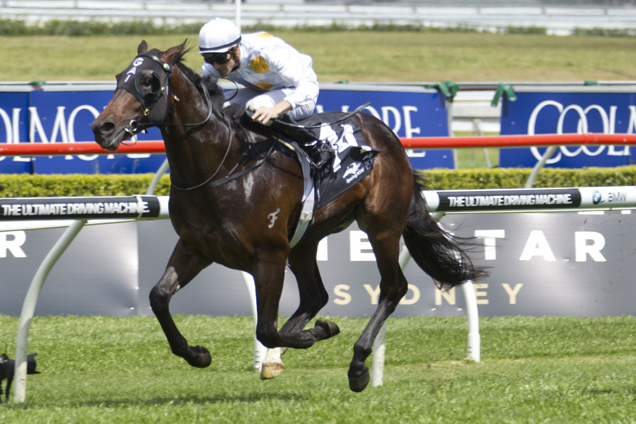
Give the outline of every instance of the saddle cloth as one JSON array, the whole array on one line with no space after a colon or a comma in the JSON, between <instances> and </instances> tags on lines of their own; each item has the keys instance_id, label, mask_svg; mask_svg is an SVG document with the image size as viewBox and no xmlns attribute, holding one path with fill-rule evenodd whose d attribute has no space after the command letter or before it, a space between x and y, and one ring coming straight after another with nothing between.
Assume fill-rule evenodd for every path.
<instances>
[{"instance_id":1,"label":"saddle cloth","mask_svg":"<svg viewBox=\"0 0 636 424\"><path fill-rule=\"evenodd\" d=\"M328 112L315 115L298 122L314 134L315 138L329 143L335 152L333 159L314 174L314 182L316 193L316 208L322 207L359 182L371 172L376 156L380 151L372 148L367 145L359 127L354 124L350 118L344 121L330 124L339 120L343 114L336 112Z\"/></svg>"},{"instance_id":2,"label":"saddle cloth","mask_svg":"<svg viewBox=\"0 0 636 424\"><path fill-rule=\"evenodd\" d=\"M306 139L314 139L329 143L335 154L329 162L319 169L312 169L308 151L313 147L307 145L307 140L294 141L290 136L274 129L257 124L244 115L239 115L241 125L261 135L271 136L271 130L276 136L271 140L276 140L282 151L297 157L303 173L304 186L302 200L303 204L300 218L291 240L292 248L300 241L313 220L314 210L327 204L358 183L371 172L375 159L380 151L367 145L359 127L349 118L342 120L343 113L335 112L329 112L312 115L308 118L298 122L306 133L312 133L312 138L305 134ZM259 149L265 148L266 144L255 143L250 146L258 156ZM305 147L300 147L301 142Z\"/></svg>"}]
</instances>

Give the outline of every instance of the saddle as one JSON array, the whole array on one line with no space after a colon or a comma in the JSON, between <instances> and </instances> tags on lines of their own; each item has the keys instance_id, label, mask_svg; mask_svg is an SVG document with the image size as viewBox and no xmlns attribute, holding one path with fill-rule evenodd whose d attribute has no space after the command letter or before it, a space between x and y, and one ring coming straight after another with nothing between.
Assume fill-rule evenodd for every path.
<instances>
[{"instance_id":1,"label":"saddle","mask_svg":"<svg viewBox=\"0 0 636 424\"><path fill-rule=\"evenodd\" d=\"M272 131L284 137L288 137L297 142L308 154L313 166L316 170L322 169L333 157L335 153L333 148L327 140L321 140L320 135L313 131L296 122L286 114L273 121L270 127Z\"/></svg>"},{"instance_id":2,"label":"saddle","mask_svg":"<svg viewBox=\"0 0 636 424\"><path fill-rule=\"evenodd\" d=\"M313 219L313 211L325 205L358 183L371 172L376 156L380 151L367 145L359 127L351 119L352 114L344 115L337 112L328 112L313 115L297 123L287 117L274 120L271 126L264 126L253 121L246 115L241 116L240 122L246 129L274 140L276 148L297 159L302 169L304 184L301 216L291 243L292 247L301 239ZM270 143L258 142L249 147L258 151L257 145L270 145Z\"/></svg>"}]
</instances>

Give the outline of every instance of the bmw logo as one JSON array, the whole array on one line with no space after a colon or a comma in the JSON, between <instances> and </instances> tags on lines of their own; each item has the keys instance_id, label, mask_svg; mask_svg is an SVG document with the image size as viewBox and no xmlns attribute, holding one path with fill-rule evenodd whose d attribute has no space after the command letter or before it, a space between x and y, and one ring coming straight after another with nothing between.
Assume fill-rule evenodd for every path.
<instances>
[{"instance_id":1,"label":"bmw logo","mask_svg":"<svg viewBox=\"0 0 636 424\"><path fill-rule=\"evenodd\" d=\"M601 193L600 192L595 190L592 196L593 204L596 204L594 205L601 203L602 199Z\"/></svg>"}]
</instances>

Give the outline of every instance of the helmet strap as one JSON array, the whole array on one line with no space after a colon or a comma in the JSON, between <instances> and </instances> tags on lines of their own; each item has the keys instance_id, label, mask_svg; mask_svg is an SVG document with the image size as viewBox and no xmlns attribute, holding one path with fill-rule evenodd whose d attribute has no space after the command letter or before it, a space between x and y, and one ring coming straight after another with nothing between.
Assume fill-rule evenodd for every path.
<instances>
[{"instance_id":1,"label":"helmet strap","mask_svg":"<svg viewBox=\"0 0 636 424\"><path fill-rule=\"evenodd\" d=\"M234 59L235 64L231 72L232 72L240 68L240 52L239 45L236 46L229 50L229 53L231 54L233 61Z\"/></svg>"}]
</instances>

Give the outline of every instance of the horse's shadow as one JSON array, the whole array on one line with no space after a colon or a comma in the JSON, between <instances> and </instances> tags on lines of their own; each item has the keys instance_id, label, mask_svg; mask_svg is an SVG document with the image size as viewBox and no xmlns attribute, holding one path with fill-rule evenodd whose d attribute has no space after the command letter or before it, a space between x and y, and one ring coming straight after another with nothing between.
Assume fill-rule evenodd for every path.
<instances>
[{"instance_id":1,"label":"horse's shadow","mask_svg":"<svg viewBox=\"0 0 636 424\"><path fill-rule=\"evenodd\" d=\"M189 396L182 394L175 396L159 396L146 399L139 398L105 399L81 402L75 405L81 407L111 407L115 408L125 406L147 406L168 405L179 406L187 404L196 404L200 405L211 404L231 404L239 402L245 402L249 403L254 402L274 400L279 401L299 401L308 400L308 396L301 393L259 392L254 391L245 393L230 393L203 395L195 395Z\"/></svg>"}]
</instances>

